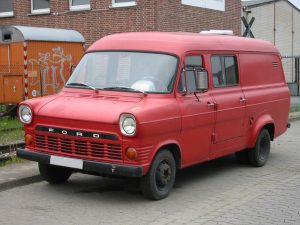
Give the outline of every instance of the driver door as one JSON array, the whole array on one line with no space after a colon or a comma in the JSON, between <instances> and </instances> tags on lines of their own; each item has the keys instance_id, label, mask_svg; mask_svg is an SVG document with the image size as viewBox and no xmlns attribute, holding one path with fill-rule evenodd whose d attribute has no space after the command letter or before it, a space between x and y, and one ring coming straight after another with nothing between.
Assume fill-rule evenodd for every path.
<instances>
[{"instance_id":1,"label":"driver door","mask_svg":"<svg viewBox=\"0 0 300 225\"><path fill-rule=\"evenodd\" d=\"M185 59L178 88L177 100L180 107L182 121L181 140L183 152L182 157L182 161L185 166L194 164L208 159L210 153L211 143L211 138L214 128L216 113L215 109L209 106L213 103L213 99L207 86L207 90L201 92L197 91L196 85L195 71L205 69L205 66L203 62L203 57L200 55L188 55Z\"/></svg>"}]
</instances>

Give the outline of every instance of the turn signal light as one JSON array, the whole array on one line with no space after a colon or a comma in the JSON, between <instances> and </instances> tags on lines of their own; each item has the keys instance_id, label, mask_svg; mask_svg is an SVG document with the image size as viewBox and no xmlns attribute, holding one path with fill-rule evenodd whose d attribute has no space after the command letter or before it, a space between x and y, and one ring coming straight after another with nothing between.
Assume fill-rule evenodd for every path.
<instances>
[{"instance_id":1,"label":"turn signal light","mask_svg":"<svg viewBox=\"0 0 300 225\"><path fill-rule=\"evenodd\" d=\"M25 141L26 147L28 145L32 145L33 141L33 137L31 135L27 134L25 136Z\"/></svg>"},{"instance_id":2,"label":"turn signal light","mask_svg":"<svg viewBox=\"0 0 300 225\"><path fill-rule=\"evenodd\" d=\"M135 160L137 157L137 152L135 148L131 147L129 147L126 151L126 155L128 159L133 160Z\"/></svg>"}]
</instances>

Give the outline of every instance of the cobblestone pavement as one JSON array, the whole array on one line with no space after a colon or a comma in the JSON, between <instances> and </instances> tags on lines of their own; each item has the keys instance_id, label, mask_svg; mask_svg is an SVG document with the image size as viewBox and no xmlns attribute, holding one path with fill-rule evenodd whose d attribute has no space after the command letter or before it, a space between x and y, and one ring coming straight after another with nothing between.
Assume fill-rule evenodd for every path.
<instances>
[{"instance_id":1,"label":"cobblestone pavement","mask_svg":"<svg viewBox=\"0 0 300 225\"><path fill-rule=\"evenodd\" d=\"M300 225L300 121L295 121L286 134L274 141L268 163L265 167L257 168L237 164L232 156L227 157L180 171L178 175L174 189L169 197L161 201L150 201L144 198L139 191L137 181L128 179L111 179L77 174L73 175L67 184L56 186L49 185L45 182L40 182L7 190L0 191L0 225L63 224L132 224L136 225L145 224L170 224L174 225L181 224L203 224L207 225L224 224L242 225L253 224L275 224Z\"/></svg>"}]
</instances>

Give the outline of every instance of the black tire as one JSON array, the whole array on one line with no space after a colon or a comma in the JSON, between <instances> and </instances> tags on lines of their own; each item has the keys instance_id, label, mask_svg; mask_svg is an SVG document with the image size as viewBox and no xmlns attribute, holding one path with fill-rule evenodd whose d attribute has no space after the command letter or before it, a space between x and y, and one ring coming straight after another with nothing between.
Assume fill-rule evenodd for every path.
<instances>
[{"instance_id":1,"label":"black tire","mask_svg":"<svg viewBox=\"0 0 300 225\"><path fill-rule=\"evenodd\" d=\"M39 170L40 174L43 179L51 184L58 184L65 183L71 175L72 174L72 170L68 168L51 165L39 163Z\"/></svg>"},{"instance_id":2,"label":"black tire","mask_svg":"<svg viewBox=\"0 0 300 225\"><path fill-rule=\"evenodd\" d=\"M163 149L156 155L153 161L149 171L147 175L141 178L141 189L143 194L147 197L154 200L159 200L164 198L168 196L173 187L175 181L176 173L176 165L173 154L169 150Z\"/></svg>"},{"instance_id":3,"label":"black tire","mask_svg":"<svg viewBox=\"0 0 300 225\"><path fill-rule=\"evenodd\" d=\"M270 135L267 129L262 129L257 139L255 147L252 149L250 149L248 153L249 159L250 164L257 167L260 167L265 165L268 159L270 153L271 141Z\"/></svg>"},{"instance_id":4,"label":"black tire","mask_svg":"<svg viewBox=\"0 0 300 225\"><path fill-rule=\"evenodd\" d=\"M240 151L235 153L235 156L238 163L243 165L248 164L249 164L249 154L248 156L249 152L248 154L249 150L247 149Z\"/></svg>"}]
</instances>

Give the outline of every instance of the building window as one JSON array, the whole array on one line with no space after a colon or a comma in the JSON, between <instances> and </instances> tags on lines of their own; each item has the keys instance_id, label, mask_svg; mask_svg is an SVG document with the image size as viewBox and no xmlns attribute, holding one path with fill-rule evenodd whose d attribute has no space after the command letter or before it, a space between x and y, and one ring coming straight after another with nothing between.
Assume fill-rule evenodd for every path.
<instances>
[{"instance_id":1,"label":"building window","mask_svg":"<svg viewBox=\"0 0 300 225\"><path fill-rule=\"evenodd\" d=\"M92 9L91 8L90 4L90 0L70 0L70 10L73 11L88 10Z\"/></svg>"},{"instance_id":2,"label":"building window","mask_svg":"<svg viewBox=\"0 0 300 225\"><path fill-rule=\"evenodd\" d=\"M125 7L132 6L136 6L136 0L112 0L112 7Z\"/></svg>"},{"instance_id":3,"label":"building window","mask_svg":"<svg viewBox=\"0 0 300 225\"><path fill-rule=\"evenodd\" d=\"M34 14L39 14L50 13L50 0L31 0L31 13Z\"/></svg>"},{"instance_id":4,"label":"building window","mask_svg":"<svg viewBox=\"0 0 300 225\"><path fill-rule=\"evenodd\" d=\"M235 56L214 56L211 58L212 70L214 87L222 87L235 86L239 84L238 73L237 65L237 61Z\"/></svg>"},{"instance_id":5,"label":"building window","mask_svg":"<svg viewBox=\"0 0 300 225\"><path fill-rule=\"evenodd\" d=\"M13 0L1 0L0 3L0 17L10 17L14 15L13 12Z\"/></svg>"},{"instance_id":6,"label":"building window","mask_svg":"<svg viewBox=\"0 0 300 225\"><path fill-rule=\"evenodd\" d=\"M198 7L212 9L214 10L225 11L225 0L182 0L182 4L185 5L193 6Z\"/></svg>"}]
</instances>

